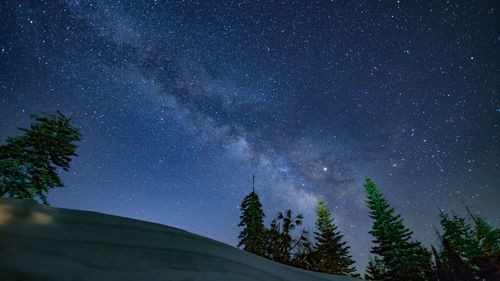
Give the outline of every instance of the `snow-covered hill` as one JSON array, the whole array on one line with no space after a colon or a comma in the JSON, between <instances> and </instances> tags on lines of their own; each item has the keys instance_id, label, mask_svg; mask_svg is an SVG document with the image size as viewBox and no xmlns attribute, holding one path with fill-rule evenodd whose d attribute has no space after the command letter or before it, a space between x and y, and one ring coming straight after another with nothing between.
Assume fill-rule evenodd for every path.
<instances>
[{"instance_id":1,"label":"snow-covered hill","mask_svg":"<svg viewBox=\"0 0 500 281\"><path fill-rule=\"evenodd\" d=\"M0 199L0 280L6 281L11 280L69 280L73 281L90 280L138 280L142 281L163 280L222 280L284 280L288 281L329 280L358 280L352 278L305 271L273 262L237 249L228 245L175 228L137 220L91 212L48 207L29 200Z\"/></svg>"}]
</instances>

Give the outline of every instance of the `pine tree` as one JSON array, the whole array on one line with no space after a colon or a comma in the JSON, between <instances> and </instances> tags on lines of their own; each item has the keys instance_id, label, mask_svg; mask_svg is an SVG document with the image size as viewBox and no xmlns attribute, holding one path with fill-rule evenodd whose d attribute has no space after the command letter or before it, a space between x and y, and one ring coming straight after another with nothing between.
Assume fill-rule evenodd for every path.
<instances>
[{"instance_id":1,"label":"pine tree","mask_svg":"<svg viewBox=\"0 0 500 281\"><path fill-rule=\"evenodd\" d=\"M238 237L240 240L238 247L243 246L243 250L262 256L264 253L264 241L265 229L263 224L263 220L265 216L258 196L255 192L255 186L254 181L255 177L253 177L252 186L252 192L246 196L242 202L241 207L242 215L240 216L241 220L238 226L245 228L240 233Z\"/></svg>"},{"instance_id":2,"label":"pine tree","mask_svg":"<svg viewBox=\"0 0 500 281\"><path fill-rule=\"evenodd\" d=\"M59 187L64 186L56 171L59 167L66 171L70 168L71 156L76 156L75 151L77 147L73 142L81 140L81 135L77 129L70 124L71 117L67 117L58 111L56 115L31 115L31 118L35 120L31 125L29 129L19 128L25 134L17 137L8 137L5 144L0 147L0 197L6 196L8 197L26 199L41 199L43 203L48 205L47 198L47 194L50 188Z\"/></svg>"},{"instance_id":3,"label":"pine tree","mask_svg":"<svg viewBox=\"0 0 500 281\"><path fill-rule=\"evenodd\" d=\"M366 179L364 186L366 191L367 200L366 203L370 211L370 217L375 220L373 224L372 229L369 233L375 238L371 253L375 254L381 257L380 261L384 269L382 276L382 280L406 281L415 280L426 280L422 268L424 267L425 253L419 242L410 242L412 232L408 229L404 227L403 222L399 215L394 215L394 209L390 207L387 201L370 179Z\"/></svg>"},{"instance_id":4,"label":"pine tree","mask_svg":"<svg viewBox=\"0 0 500 281\"><path fill-rule=\"evenodd\" d=\"M319 271L332 274L343 275L350 275L359 276L353 273L357 270L353 265L355 263L350 255L348 251L350 247L346 246L346 242L342 241L343 235L337 229L338 227L333 223L333 219L329 210L323 200L319 200L315 212L316 210L317 219L315 223L318 230L319 231L314 233L316 241L315 247L317 260L317 266Z\"/></svg>"}]
</instances>

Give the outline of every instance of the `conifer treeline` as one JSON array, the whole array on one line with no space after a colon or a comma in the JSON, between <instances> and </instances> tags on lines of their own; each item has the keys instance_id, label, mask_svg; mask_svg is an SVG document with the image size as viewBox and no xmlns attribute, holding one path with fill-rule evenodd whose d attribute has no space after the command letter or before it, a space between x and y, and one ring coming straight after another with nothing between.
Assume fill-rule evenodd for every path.
<instances>
[{"instance_id":1,"label":"conifer treeline","mask_svg":"<svg viewBox=\"0 0 500 281\"><path fill-rule=\"evenodd\" d=\"M370 233L374 238L371 252L373 256L366 268L365 280L426 281L475 280L492 281L500 280L500 229L496 229L480 218L474 215L467 209L473 224L469 224L464 217L440 213L440 222L444 233L437 232L441 244L437 248L432 245L430 250L411 238L413 232L403 226L403 220L399 214L394 214L394 210L374 183L370 179L366 179L364 186L367 198L366 203L369 210L369 215L374 221ZM333 274L360 277L356 272L353 259L349 254L349 249L331 214L324 201L320 199L316 207L316 228L312 241L308 232L304 228L296 238L293 234L294 230L303 223L302 214L294 215L290 209L279 213L267 229L263 222L265 215L253 184L251 193L245 197L241 205L242 216L239 226L244 228L239 235L240 241L238 247L255 254L278 262L305 269Z\"/></svg>"}]
</instances>

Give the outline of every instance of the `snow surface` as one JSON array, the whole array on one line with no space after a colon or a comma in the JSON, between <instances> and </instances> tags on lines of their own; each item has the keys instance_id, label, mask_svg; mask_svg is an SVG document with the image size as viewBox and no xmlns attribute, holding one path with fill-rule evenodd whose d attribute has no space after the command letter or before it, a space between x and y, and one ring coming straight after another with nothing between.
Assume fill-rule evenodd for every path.
<instances>
[{"instance_id":1,"label":"snow surface","mask_svg":"<svg viewBox=\"0 0 500 281\"><path fill-rule=\"evenodd\" d=\"M163 280L217 280L221 281L268 280L304 281L315 280L359 280L354 278L330 275L302 270L277 263L243 251L222 243L175 228L163 225L93 212L48 207L30 200L0 199L0 280L6 281L15 280L69 280L73 281L88 280L138 280L142 281Z\"/></svg>"}]
</instances>

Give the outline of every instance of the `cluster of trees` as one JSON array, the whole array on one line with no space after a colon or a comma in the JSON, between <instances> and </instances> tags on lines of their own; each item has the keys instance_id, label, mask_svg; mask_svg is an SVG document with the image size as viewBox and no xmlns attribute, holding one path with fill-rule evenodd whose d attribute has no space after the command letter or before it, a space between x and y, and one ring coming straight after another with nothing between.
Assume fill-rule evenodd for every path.
<instances>
[{"instance_id":1,"label":"cluster of trees","mask_svg":"<svg viewBox=\"0 0 500 281\"><path fill-rule=\"evenodd\" d=\"M367 197L367 205L370 210L370 217L375 220L370 234L375 238L371 253L375 255L368 265L367 272L364 279L371 280L409 280L422 281L483 280L489 281L500 280L500 229L495 229L485 221L468 211L472 224L468 223L465 217L454 214L450 215L440 212L440 222L443 232L436 231L439 238L439 246L437 250L432 244L431 250L423 247L419 242L411 240L412 231L404 227L402 218L394 213L394 209L390 207L387 201L371 180L367 179L364 185Z\"/></svg>"},{"instance_id":2,"label":"cluster of trees","mask_svg":"<svg viewBox=\"0 0 500 281\"><path fill-rule=\"evenodd\" d=\"M304 269L342 275L348 275L359 277L353 264L355 263L348 251L350 247L343 240L343 236L337 229L330 212L323 200L319 200L316 210L316 230L313 234L315 242L311 242L309 233L303 228L295 238L293 234L294 230L303 223L303 214L294 215L291 209L280 213L272 220L269 227L264 226L264 213L258 196L255 192L254 185L252 185L252 192L245 197L241 205L242 216L239 226L244 228L239 235L240 242L237 247L242 247L244 250L275 261Z\"/></svg>"},{"instance_id":3,"label":"cluster of trees","mask_svg":"<svg viewBox=\"0 0 500 281\"><path fill-rule=\"evenodd\" d=\"M434 259L428 280L438 280L442 281L461 280L500 280L500 229L495 229L481 218L473 215L467 210L474 224L469 224L464 217L459 216L456 214L451 215L440 213L441 222L444 232L439 235L441 247L438 251L433 247L431 247Z\"/></svg>"},{"instance_id":4,"label":"cluster of trees","mask_svg":"<svg viewBox=\"0 0 500 281\"><path fill-rule=\"evenodd\" d=\"M412 239L413 232L406 228L400 215L396 214L377 187L370 179L366 179L364 186L367 198L366 202L373 224L370 233L374 238L371 252L373 256L368 265L364 279L369 280L424 281L480 280L490 281L500 280L500 229L496 229L480 218L467 211L473 223L468 223L466 218L453 214L440 213L440 223L443 229L442 233L438 232L440 244L437 248L433 246L429 249L423 247L421 243ZM278 214L267 229L263 224L264 214L258 197L254 189L243 201L241 207L242 212L240 226L244 228L239 236L240 242L238 246L245 250L272 260L300 268L333 274L360 277L356 272L353 260L348 251L349 247L343 239L343 235L338 230L324 201L320 199L316 207L316 229L313 242L309 239L308 233L303 229L297 238L291 237L291 231L302 223L302 215L293 216L291 210Z\"/></svg>"},{"instance_id":5,"label":"cluster of trees","mask_svg":"<svg viewBox=\"0 0 500 281\"><path fill-rule=\"evenodd\" d=\"M40 199L43 203L48 205L47 198L47 194L50 188L59 187L64 186L57 172L58 167L67 170L69 168L72 156L76 156L75 151L77 147L74 142L81 140L81 135L77 128L71 125L71 116L68 117L58 111L56 115L52 114L30 115L34 121L31 125L29 129L23 128L19 128L25 134L14 137L8 137L5 144L0 146L0 197L7 197L25 199Z\"/></svg>"}]
</instances>

